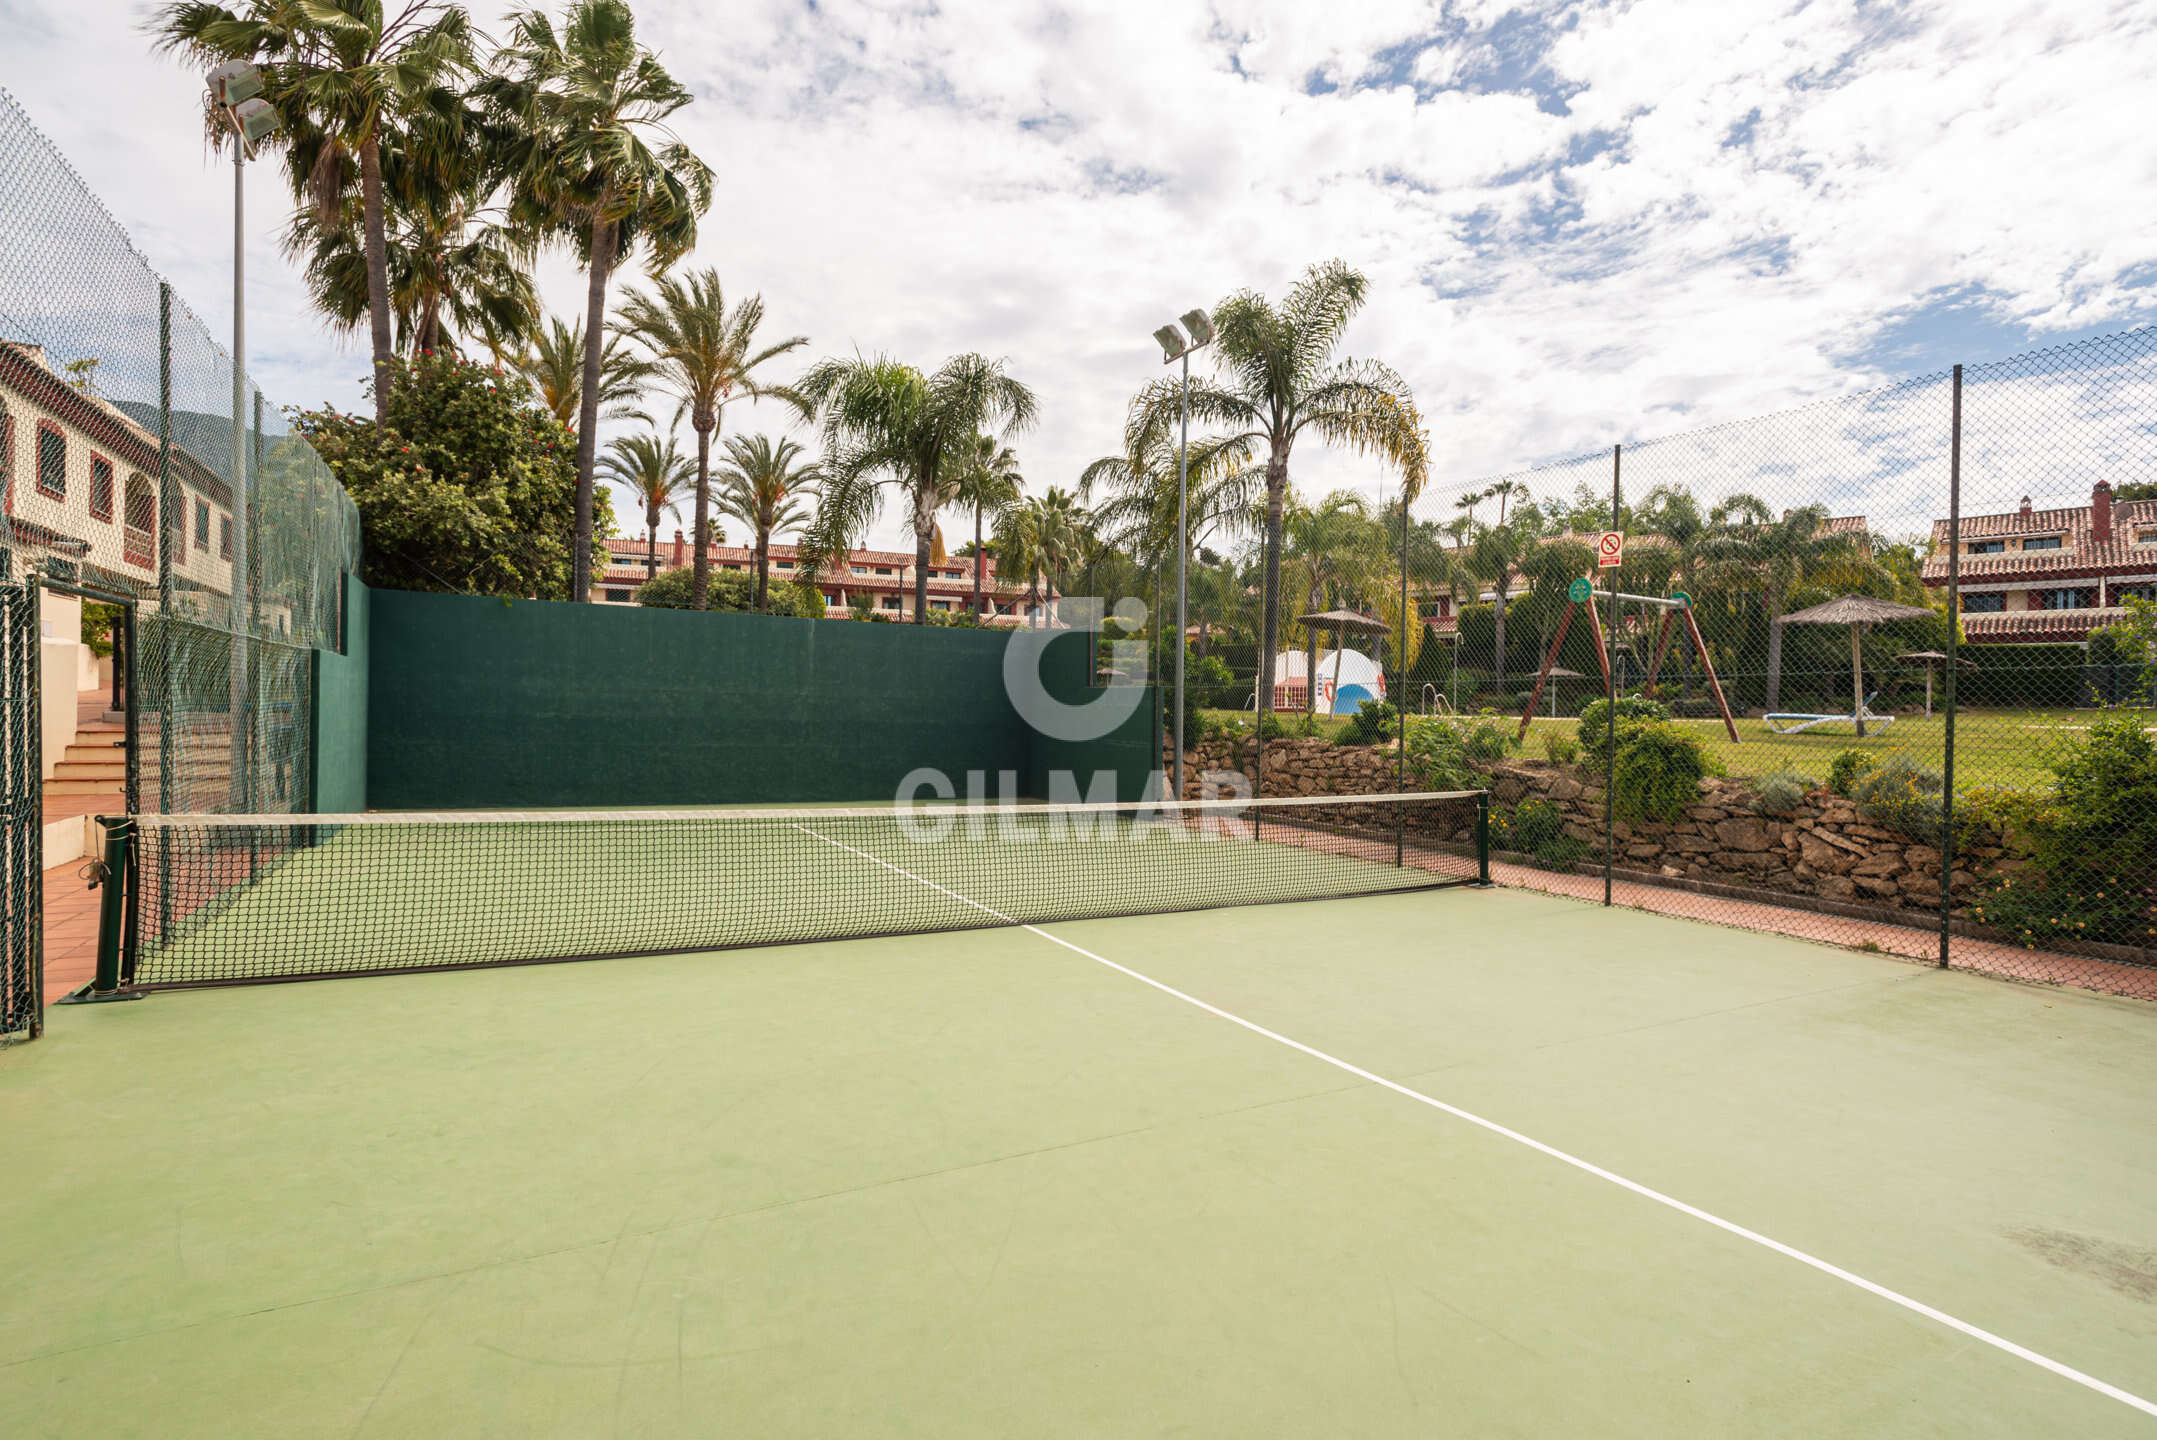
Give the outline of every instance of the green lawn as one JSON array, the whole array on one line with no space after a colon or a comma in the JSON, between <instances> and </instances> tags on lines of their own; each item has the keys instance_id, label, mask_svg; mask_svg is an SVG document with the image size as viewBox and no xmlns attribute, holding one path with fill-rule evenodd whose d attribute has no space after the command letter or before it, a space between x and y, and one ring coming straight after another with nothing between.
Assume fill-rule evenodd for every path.
<instances>
[{"instance_id":1,"label":"green lawn","mask_svg":"<svg viewBox=\"0 0 2157 1440\"><path fill-rule=\"evenodd\" d=\"M1882 758L1899 752L1934 773L1944 769L1945 720L1936 712L1930 719L1908 715L1859 741L1848 723L1825 725L1798 735L1775 735L1756 717L1738 720L1739 743L1731 743L1720 720L1686 720L1678 722L1697 735L1734 778L1790 770L1820 782L1836 754L1857 747ZM2083 733L2101 712L2086 710L1964 710L1957 721L1956 789L1979 787L2041 788L2050 783L2047 750ZM1577 719L1535 719L1522 753L1525 758L1542 759L1545 735L1577 735ZM1331 739L1348 726L1348 720L1322 717L1316 721L1318 735ZM1248 712L1206 711L1216 721L1250 720ZM1517 724L1517 715L1503 717L1509 726ZM1289 719L1292 729L1301 717Z\"/></svg>"},{"instance_id":2,"label":"green lawn","mask_svg":"<svg viewBox=\"0 0 2157 1440\"><path fill-rule=\"evenodd\" d=\"M1855 747L1882 758L1898 753L1936 774L1944 769L1945 721L1937 712L1931 718L1899 717L1883 731L1873 729L1860 741L1849 724L1830 724L1796 735L1775 735L1758 719L1741 718L1737 723L1740 742L1732 744L1720 719L1678 721L1698 736L1734 778L1790 770L1816 781L1823 780L1835 755ZM1955 787L2044 788L2052 779L2046 756L2057 746L2084 733L2099 711L1963 710L1957 718ZM1545 734L1577 735L1577 720L1536 720L1522 754L1540 759Z\"/></svg>"}]
</instances>

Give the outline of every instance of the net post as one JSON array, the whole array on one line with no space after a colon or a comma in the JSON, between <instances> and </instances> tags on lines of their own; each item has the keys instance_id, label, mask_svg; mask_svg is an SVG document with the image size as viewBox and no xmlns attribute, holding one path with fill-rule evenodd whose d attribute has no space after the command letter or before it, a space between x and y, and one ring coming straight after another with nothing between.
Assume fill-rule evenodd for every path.
<instances>
[{"instance_id":1,"label":"net post","mask_svg":"<svg viewBox=\"0 0 2157 1440\"><path fill-rule=\"evenodd\" d=\"M1410 672L1409 645L1412 623L1419 647L1421 638L1420 616L1411 616L1409 587L1410 487L1405 473L1402 479L1401 513L1400 592L1398 643L1399 669L1395 700L1396 718L1396 794L1405 794L1405 761L1407 741L1407 692ZM1395 809L1395 861L1397 868L1405 863L1405 807L1397 805Z\"/></svg>"},{"instance_id":2,"label":"net post","mask_svg":"<svg viewBox=\"0 0 2157 1440\"><path fill-rule=\"evenodd\" d=\"M1961 460L1963 427L1963 366L1957 363L1952 369L1949 492L1947 602L1948 620L1943 708L1945 717L1940 852L1940 922L1938 967L1947 968L1950 963L1954 851L1955 747L1957 720L1956 685L1959 635L1959 581Z\"/></svg>"},{"instance_id":3,"label":"net post","mask_svg":"<svg viewBox=\"0 0 2157 1440\"><path fill-rule=\"evenodd\" d=\"M130 912L128 876L132 873L131 852L135 824L129 816L98 816L98 823L104 828L105 838L97 882L102 888L99 909L99 925L94 976L90 984L65 997L65 1003L94 1003L141 999L142 992L123 989L122 955L126 918Z\"/></svg>"},{"instance_id":4,"label":"net post","mask_svg":"<svg viewBox=\"0 0 2157 1440\"><path fill-rule=\"evenodd\" d=\"M1490 868L1490 796L1488 791L1478 791L1477 796L1476 849L1479 885L1487 886L1491 883Z\"/></svg>"},{"instance_id":5,"label":"net post","mask_svg":"<svg viewBox=\"0 0 2157 1440\"><path fill-rule=\"evenodd\" d=\"M1604 891L1603 904L1608 908L1613 902L1614 878L1614 821L1613 798L1615 780L1616 706L1617 693L1614 666L1606 651L1604 662L1607 701L1606 762L1604 777ZM1611 527L1618 530L1621 498L1622 443L1613 445L1612 502ZM1621 568L1610 580L1610 615L1608 627L1610 646L1616 645Z\"/></svg>"}]
</instances>

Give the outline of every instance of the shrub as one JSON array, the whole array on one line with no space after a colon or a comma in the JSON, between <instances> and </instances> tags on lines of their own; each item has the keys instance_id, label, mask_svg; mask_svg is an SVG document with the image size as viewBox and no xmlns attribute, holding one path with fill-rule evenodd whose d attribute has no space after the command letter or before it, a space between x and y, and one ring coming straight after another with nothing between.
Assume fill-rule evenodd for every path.
<instances>
[{"instance_id":1,"label":"shrub","mask_svg":"<svg viewBox=\"0 0 2157 1440\"><path fill-rule=\"evenodd\" d=\"M1509 849L1528 854L1543 868L1568 872L1596 847L1565 834L1563 814L1553 802L1540 798L1529 798L1509 812L1496 812L1493 816L1493 828L1500 844Z\"/></svg>"},{"instance_id":2,"label":"shrub","mask_svg":"<svg viewBox=\"0 0 2157 1440\"><path fill-rule=\"evenodd\" d=\"M1481 788L1482 778L1470 762L1501 760L1518 749L1509 727L1499 718L1486 713L1470 717L1417 717L1408 722L1407 765L1425 789L1458 790Z\"/></svg>"},{"instance_id":3,"label":"shrub","mask_svg":"<svg viewBox=\"0 0 2157 1440\"><path fill-rule=\"evenodd\" d=\"M2008 929L2030 946L2051 938L2085 939L2157 949L2157 878L2149 857L2157 852L2157 738L2145 732L2153 716L2133 712L2097 719L2084 739L2069 741L2050 757L2056 785L2049 803L2027 807L2017 816L2019 834L2030 845L2030 862L2021 874L2001 879L1971 910L1976 918Z\"/></svg>"},{"instance_id":4,"label":"shrub","mask_svg":"<svg viewBox=\"0 0 2157 1440\"><path fill-rule=\"evenodd\" d=\"M1752 807L1758 814L1781 816L1792 814L1803 804L1813 782L1809 778L1786 771L1765 774L1755 779Z\"/></svg>"},{"instance_id":5,"label":"shrub","mask_svg":"<svg viewBox=\"0 0 2157 1440\"><path fill-rule=\"evenodd\" d=\"M1502 832L1510 848L1533 853L1563 835L1563 817L1557 806L1549 800L1537 797L1524 800L1503 818Z\"/></svg>"},{"instance_id":6,"label":"shrub","mask_svg":"<svg viewBox=\"0 0 2157 1440\"><path fill-rule=\"evenodd\" d=\"M1898 754L1856 776L1848 794L1865 817L1920 841L1938 838L1943 811L1941 777L1917 766L1906 757Z\"/></svg>"},{"instance_id":7,"label":"shrub","mask_svg":"<svg viewBox=\"0 0 2157 1440\"><path fill-rule=\"evenodd\" d=\"M1391 739L1398 733L1398 711L1389 701L1365 700L1351 718L1351 724L1338 736L1337 743L1343 745L1376 745Z\"/></svg>"},{"instance_id":8,"label":"shrub","mask_svg":"<svg viewBox=\"0 0 2157 1440\"><path fill-rule=\"evenodd\" d=\"M1672 823L1699 800L1699 783L1711 770L1701 744L1681 728L1662 720L1641 724L1619 751L1611 782L1612 805L1616 816L1634 822Z\"/></svg>"},{"instance_id":9,"label":"shrub","mask_svg":"<svg viewBox=\"0 0 2157 1440\"><path fill-rule=\"evenodd\" d=\"M1610 745L1611 703L1608 699L1597 699L1583 708L1576 729L1584 766L1598 773L1603 769L1607 749ZM1637 696L1621 696L1617 698L1616 747L1621 754L1643 726L1669 721L1670 713L1667 707L1656 701Z\"/></svg>"},{"instance_id":10,"label":"shrub","mask_svg":"<svg viewBox=\"0 0 2157 1440\"><path fill-rule=\"evenodd\" d=\"M1551 764L1568 766L1576 764L1580 757L1580 746L1574 738L1558 733L1547 732L1544 737L1544 750Z\"/></svg>"},{"instance_id":11,"label":"shrub","mask_svg":"<svg viewBox=\"0 0 2157 1440\"><path fill-rule=\"evenodd\" d=\"M568 598L577 478L574 437L537 402L527 384L452 354L392 359L385 423L328 408L294 414L294 427L336 475L360 513L363 547L362 578L371 585L410 590L518 597ZM614 534L611 487L596 487L594 537Z\"/></svg>"},{"instance_id":12,"label":"shrub","mask_svg":"<svg viewBox=\"0 0 2157 1440\"><path fill-rule=\"evenodd\" d=\"M745 572L714 569L708 573L707 608L713 611L749 611L754 609L754 577ZM634 597L637 604L648 607L686 609L690 602L692 571L689 566L662 572L638 587ZM779 584L768 587L768 614L820 619L826 611L820 593L793 584ZM888 617L870 616L872 620Z\"/></svg>"},{"instance_id":13,"label":"shrub","mask_svg":"<svg viewBox=\"0 0 2157 1440\"><path fill-rule=\"evenodd\" d=\"M1846 749L1836 755L1831 762L1827 779L1827 788L1836 795L1852 799L1855 785L1862 776L1878 767L1878 760L1868 752L1855 749Z\"/></svg>"}]
</instances>

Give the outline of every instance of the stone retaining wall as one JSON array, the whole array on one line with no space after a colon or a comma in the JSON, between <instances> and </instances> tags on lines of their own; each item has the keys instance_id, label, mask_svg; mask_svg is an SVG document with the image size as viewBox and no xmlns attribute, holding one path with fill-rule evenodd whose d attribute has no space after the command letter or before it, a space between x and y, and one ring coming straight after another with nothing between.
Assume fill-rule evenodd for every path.
<instances>
[{"instance_id":1,"label":"stone retaining wall","mask_svg":"<svg viewBox=\"0 0 2157 1440\"><path fill-rule=\"evenodd\" d=\"M1700 802L1674 824L1614 822L1618 865L1662 874L1880 906L1939 909L1940 850L1866 820L1848 800L1817 788L1788 816L1763 816L1752 811L1750 788L1741 781L1710 778L1700 782ZM1565 815L1567 833L1600 847L1603 792L1570 768L1510 761L1489 768L1493 801L1510 806L1532 797L1548 798ZM2019 863L1994 834L1981 834L1976 844L1958 854L1950 885L1962 895L1993 874Z\"/></svg>"},{"instance_id":2,"label":"stone retaining wall","mask_svg":"<svg viewBox=\"0 0 2157 1440\"><path fill-rule=\"evenodd\" d=\"M1867 821L1850 802L1825 790L1809 791L1802 805L1788 816L1762 816L1751 809L1751 791L1743 781L1703 779L1699 802L1674 824L1615 822L1618 866L1661 875L1889 908L1939 909L1940 854L1937 848ZM1396 746L1342 746L1320 739L1283 739L1265 744L1265 792L1267 796L1384 793L1396 788ZM1481 767L1499 813L1530 798L1546 798L1561 809L1569 835L1594 845L1600 862L1603 793L1594 780L1575 770L1527 760ZM1203 771L1241 771L1248 779L1256 776L1256 744L1248 736L1235 743L1215 737L1186 752L1186 796L1199 797ZM1950 884L1958 897L2020 860L1989 832L1959 854Z\"/></svg>"}]
</instances>

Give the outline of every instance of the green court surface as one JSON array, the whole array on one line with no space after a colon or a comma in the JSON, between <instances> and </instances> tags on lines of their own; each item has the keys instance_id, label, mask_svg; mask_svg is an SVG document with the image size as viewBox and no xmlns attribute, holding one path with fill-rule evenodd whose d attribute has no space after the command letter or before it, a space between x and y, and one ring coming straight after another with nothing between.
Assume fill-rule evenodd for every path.
<instances>
[{"instance_id":1,"label":"green court surface","mask_svg":"<svg viewBox=\"0 0 2157 1440\"><path fill-rule=\"evenodd\" d=\"M696 955L194 991L56 1012L45 1039L0 1054L9 1183L0 1192L0 1410L8 1435L303 1436L2099 1436L2156 1434L2157 1282L2157 1010L1520 892L1458 890Z\"/></svg>"}]
</instances>

